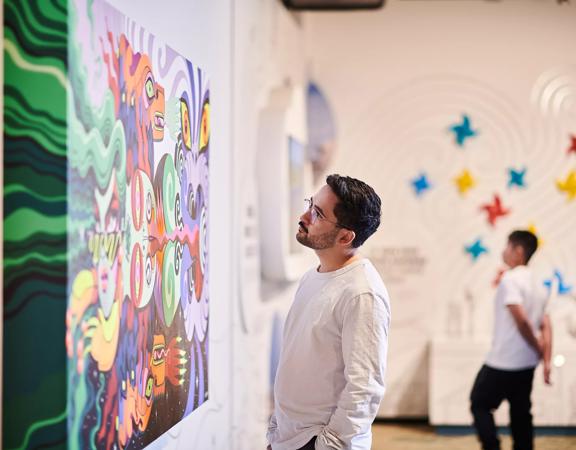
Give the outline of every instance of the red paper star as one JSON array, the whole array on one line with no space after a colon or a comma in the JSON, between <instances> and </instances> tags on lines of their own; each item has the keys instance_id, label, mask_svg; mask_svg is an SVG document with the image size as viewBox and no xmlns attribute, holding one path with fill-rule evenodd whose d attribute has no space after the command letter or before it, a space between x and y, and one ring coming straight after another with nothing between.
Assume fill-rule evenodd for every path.
<instances>
[{"instance_id":1,"label":"red paper star","mask_svg":"<svg viewBox=\"0 0 576 450\"><path fill-rule=\"evenodd\" d=\"M496 193L492 204L485 204L481 206L481 210L486 211L488 215L487 219L489 223L493 226L495 226L496 219L497 219L510 213L510 209L503 208L500 197Z\"/></svg>"},{"instance_id":2,"label":"red paper star","mask_svg":"<svg viewBox=\"0 0 576 450\"><path fill-rule=\"evenodd\" d=\"M567 153L569 154L573 152L576 153L576 137L575 135L571 135L571 146L568 148Z\"/></svg>"}]
</instances>

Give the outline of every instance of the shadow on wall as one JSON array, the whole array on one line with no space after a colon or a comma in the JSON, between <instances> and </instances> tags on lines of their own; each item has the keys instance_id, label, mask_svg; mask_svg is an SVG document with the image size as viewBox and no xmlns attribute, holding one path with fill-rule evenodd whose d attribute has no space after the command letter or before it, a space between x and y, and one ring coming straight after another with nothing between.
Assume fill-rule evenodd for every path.
<instances>
[{"instance_id":1,"label":"shadow on wall","mask_svg":"<svg viewBox=\"0 0 576 450\"><path fill-rule=\"evenodd\" d=\"M407 373L410 378L399 378L387 385L386 394L383 400L383 404L387 401L388 395L394 393L394 410L397 411L423 411L423 405L427 410L429 391L428 387L429 371L430 344L425 344L415 355L415 365L411 366ZM428 415L415 413L404 416L393 416L397 419L405 418L424 418Z\"/></svg>"}]
</instances>

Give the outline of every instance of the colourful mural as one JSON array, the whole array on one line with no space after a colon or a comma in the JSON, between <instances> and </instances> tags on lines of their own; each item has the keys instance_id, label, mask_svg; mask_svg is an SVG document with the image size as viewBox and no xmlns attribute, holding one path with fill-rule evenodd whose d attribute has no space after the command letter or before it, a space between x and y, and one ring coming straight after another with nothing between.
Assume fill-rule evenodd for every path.
<instances>
[{"instance_id":1,"label":"colourful mural","mask_svg":"<svg viewBox=\"0 0 576 450\"><path fill-rule=\"evenodd\" d=\"M210 150L210 113L209 84L205 73L103 1L77 1L70 9L69 73L71 88L68 105L69 136L68 209L69 287L66 342L69 362L68 427L70 448L143 448L206 401L208 397L208 166Z\"/></svg>"},{"instance_id":2,"label":"colourful mural","mask_svg":"<svg viewBox=\"0 0 576 450\"><path fill-rule=\"evenodd\" d=\"M4 14L4 119L3 154L4 177L3 284L3 350L2 439L0 447L6 449L66 449L66 356L64 342L65 333L64 320L66 308L66 139L66 84L67 0L38 1L22 0L5 0L3 4Z\"/></svg>"}]
</instances>

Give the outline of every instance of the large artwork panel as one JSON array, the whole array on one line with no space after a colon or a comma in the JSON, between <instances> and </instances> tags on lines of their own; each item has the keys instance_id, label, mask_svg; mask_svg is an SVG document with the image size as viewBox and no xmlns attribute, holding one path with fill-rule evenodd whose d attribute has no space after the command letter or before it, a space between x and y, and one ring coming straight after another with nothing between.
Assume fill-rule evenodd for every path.
<instances>
[{"instance_id":1,"label":"large artwork panel","mask_svg":"<svg viewBox=\"0 0 576 450\"><path fill-rule=\"evenodd\" d=\"M68 428L70 448L142 448L208 400L208 165L210 149L209 86L206 74L137 24L102 1L75 0L70 7L69 71L71 87L68 108L69 138L68 200L69 296L67 315L67 346L69 362Z\"/></svg>"}]
</instances>

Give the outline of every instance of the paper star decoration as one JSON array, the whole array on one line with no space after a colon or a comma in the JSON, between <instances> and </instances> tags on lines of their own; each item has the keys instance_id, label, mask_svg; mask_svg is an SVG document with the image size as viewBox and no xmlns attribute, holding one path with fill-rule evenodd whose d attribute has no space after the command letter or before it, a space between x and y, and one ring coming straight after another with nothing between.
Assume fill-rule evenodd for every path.
<instances>
[{"instance_id":1,"label":"paper star decoration","mask_svg":"<svg viewBox=\"0 0 576 450\"><path fill-rule=\"evenodd\" d=\"M481 255L484 253L488 253L488 249L482 244L481 239L482 238L478 238L470 245L466 245L465 247L465 251L471 255L473 261L476 261L479 257Z\"/></svg>"},{"instance_id":2,"label":"paper star decoration","mask_svg":"<svg viewBox=\"0 0 576 450\"><path fill-rule=\"evenodd\" d=\"M415 178L411 181L411 183L414 189L417 196L420 196L429 189L431 188L431 185L428 179L426 174L422 173L419 177Z\"/></svg>"},{"instance_id":3,"label":"paper star decoration","mask_svg":"<svg viewBox=\"0 0 576 450\"><path fill-rule=\"evenodd\" d=\"M571 170L564 181L558 179L556 183L558 189L562 192L565 192L568 196L568 200L573 200L576 196L576 170Z\"/></svg>"},{"instance_id":4,"label":"paper star decoration","mask_svg":"<svg viewBox=\"0 0 576 450\"><path fill-rule=\"evenodd\" d=\"M572 290L573 286L565 284L563 275L557 268L554 273L552 278L544 281L544 285L550 290L552 287L554 277L557 281L558 285L558 295L564 295L569 294Z\"/></svg>"},{"instance_id":5,"label":"paper star decoration","mask_svg":"<svg viewBox=\"0 0 576 450\"><path fill-rule=\"evenodd\" d=\"M572 153L576 153L576 135L572 135L570 136L571 140L571 144L567 151L568 154Z\"/></svg>"},{"instance_id":6,"label":"paper star decoration","mask_svg":"<svg viewBox=\"0 0 576 450\"><path fill-rule=\"evenodd\" d=\"M526 187L524 179L527 170L525 167L521 170L516 170L512 168L508 168L509 175L508 188L515 186L522 188Z\"/></svg>"},{"instance_id":7,"label":"paper star decoration","mask_svg":"<svg viewBox=\"0 0 576 450\"><path fill-rule=\"evenodd\" d=\"M476 182L471 173L466 169L460 173L459 177L454 178L454 182L456 183L459 193L463 195L470 189L476 185Z\"/></svg>"},{"instance_id":8,"label":"paper star decoration","mask_svg":"<svg viewBox=\"0 0 576 450\"><path fill-rule=\"evenodd\" d=\"M528 227L527 230L534 234L537 238L537 242L539 249L544 243L544 242L541 238L536 227L534 223L531 222Z\"/></svg>"},{"instance_id":9,"label":"paper star decoration","mask_svg":"<svg viewBox=\"0 0 576 450\"><path fill-rule=\"evenodd\" d=\"M501 217L508 215L511 211L511 210L503 207L500 197L495 193L492 204L486 204L482 205L480 209L487 213L487 219L489 223L493 226L495 226L496 220Z\"/></svg>"},{"instance_id":10,"label":"paper star decoration","mask_svg":"<svg viewBox=\"0 0 576 450\"><path fill-rule=\"evenodd\" d=\"M462 123L451 126L449 130L455 134L455 141L458 146L463 147L466 140L477 135L479 130L473 130L471 126L470 119L466 114L462 114Z\"/></svg>"}]
</instances>

